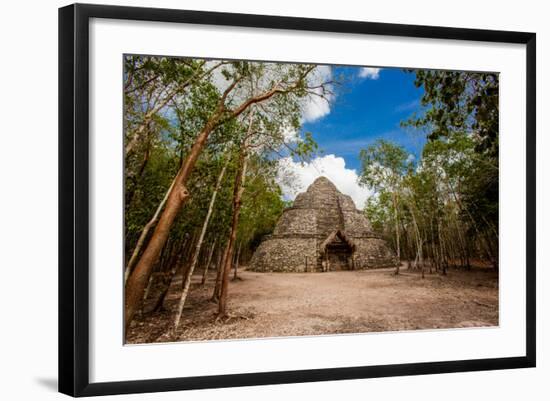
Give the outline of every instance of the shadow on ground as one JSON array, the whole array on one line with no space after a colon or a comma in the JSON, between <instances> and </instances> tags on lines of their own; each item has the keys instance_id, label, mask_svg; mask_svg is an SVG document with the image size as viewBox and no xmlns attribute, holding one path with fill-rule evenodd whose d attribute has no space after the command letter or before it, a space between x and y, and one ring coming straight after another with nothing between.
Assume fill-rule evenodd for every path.
<instances>
[{"instance_id":1,"label":"shadow on ground","mask_svg":"<svg viewBox=\"0 0 550 401\"><path fill-rule=\"evenodd\" d=\"M58 390L58 382L57 378L35 378L35 380L38 384L47 389L51 391L57 392Z\"/></svg>"}]
</instances>

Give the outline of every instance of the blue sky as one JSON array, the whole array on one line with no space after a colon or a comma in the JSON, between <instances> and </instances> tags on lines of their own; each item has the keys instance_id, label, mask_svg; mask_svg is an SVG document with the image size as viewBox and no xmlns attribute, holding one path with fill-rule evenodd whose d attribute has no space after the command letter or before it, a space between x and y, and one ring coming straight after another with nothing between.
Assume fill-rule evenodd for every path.
<instances>
[{"instance_id":1,"label":"blue sky","mask_svg":"<svg viewBox=\"0 0 550 401\"><path fill-rule=\"evenodd\" d=\"M323 152L304 163L289 156L280 159L279 183L285 200L293 200L297 194L304 191L318 176L325 176L331 180L341 192L351 196L358 208L363 208L372 191L360 185L358 181L361 167L359 152L381 138L404 147L414 160L418 160L426 140L424 135L400 127L400 122L407 119L415 112L421 112L420 100L423 94L423 88L416 88L414 84L415 74L406 72L398 68L353 67L318 65L310 76L310 84L323 92L319 86L323 83L333 81L341 81L341 85L333 85L334 95L328 103L316 96L309 96L303 99L301 132L288 131L289 141L298 140L300 133L311 132L319 147ZM213 81L220 91L227 87L227 79L219 72L213 76Z\"/></svg>"},{"instance_id":2,"label":"blue sky","mask_svg":"<svg viewBox=\"0 0 550 401\"><path fill-rule=\"evenodd\" d=\"M293 185L285 185L281 179L284 198L292 201L299 192L304 192L316 177L327 176L341 192L350 195L359 209L363 208L372 191L358 184L361 165L359 158L359 152L379 139L384 139L404 147L417 161L426 140L423 134L399 127L401 122L416 112L421 112L420 100L424 89L415 87L414 82L415 75L396 68L340 67L319 66L318 70L323 79L343 77L343 83L336 88L336 95L328 105L312 101L306 104L303 113L304 122L301 131L312 133L315 140L324 152L305 164L289 158L281 161L282 171L286 172L290 171L293 177Z\"/></svg>"},{"instance_id":3,"label":"blue sky","mask_svg":"<svg viewBox=\"0 0 550 401\"><path fill-rule=\"evenodd\" d=\"M337 89L337 95L330 109L330 113L313 122L304 123L302 130L312 132L316 141L326 154L333 154L345 159L347 168L360 170L359 150L366 147L378 139L385 139L404 146L410 153L418 157L425 142L425 137L418 133L412 133L400 127L400 121L405 120L414 112L420 110L420 99L424 90L414 87L414 74L405 72L401 69L381 69L376 78L358 76L359 67L339 67L332 69L335 76L342 74L350 80Z\"/></svg>"}]
</instances>

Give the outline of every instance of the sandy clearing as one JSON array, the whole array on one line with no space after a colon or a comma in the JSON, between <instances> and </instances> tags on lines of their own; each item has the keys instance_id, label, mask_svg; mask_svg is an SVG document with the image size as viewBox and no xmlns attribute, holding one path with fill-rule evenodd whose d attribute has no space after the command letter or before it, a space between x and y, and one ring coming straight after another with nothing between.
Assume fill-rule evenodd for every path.
<instances>
[{"instance_id":1,"label":"sandy clearing","mask_svg":"<svg viewBox=\"0 0 550 401\"><path fill-rule=\"evenodd\" d=\"M175 283L165 302L166 310L137 317L130 328L128 343L138 343L269 337L425 329L489 326L498 325L498 274L485 268L468 271L451 269L448 275L428 274L423 280L419 273L405 270L398 276L392 275L393 269L381 269L362 271L345 271L321 273L260 273L245 271L239 271L240 280L231 281L229 291L229 311L234 316L224 323L214 321L217 305L209 301L212 292L214 275L210 275L206 285L200 287L200 272L194 276L190 293L177 334L169 333L168 327L177 303L177 289L181 281ZM153 293L145 308L146 312L155 301Z\"/></svg>"}]
</instances>

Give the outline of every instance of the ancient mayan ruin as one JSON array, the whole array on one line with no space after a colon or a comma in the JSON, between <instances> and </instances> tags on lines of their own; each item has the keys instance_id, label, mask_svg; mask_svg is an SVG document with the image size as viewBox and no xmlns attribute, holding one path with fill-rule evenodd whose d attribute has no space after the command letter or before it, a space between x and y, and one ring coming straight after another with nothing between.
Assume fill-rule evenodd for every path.
<instances>
[{"instance_id":1,"label":"ancient mayan ruin","mask_svg":"<svg viewBox=\"0 0 550 401\"><path fill-rule=\"evenodd\" d=\"M396 256L381 236L373 232L368 220L356 207L351 197L340 192L332 182L325 177L319 177L305 191L297 196L292 207L285 209L272 234L264 239L252 257L249 268L251 270L264 272L303 272L345 270L355 270L395 266L397 262Z\"/></svg>"}]
</instances>

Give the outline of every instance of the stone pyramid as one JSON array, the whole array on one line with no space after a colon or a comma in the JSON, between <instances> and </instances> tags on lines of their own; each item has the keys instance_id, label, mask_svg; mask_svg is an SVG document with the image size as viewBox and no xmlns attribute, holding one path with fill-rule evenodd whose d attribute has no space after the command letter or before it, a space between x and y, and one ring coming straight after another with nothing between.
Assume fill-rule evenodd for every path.
<instances>
[{"instance_id":1,"label":"stone pyramid","mask_svg":"<svg viewBox=\"0 0 550 401\"><path fill-rule=\"evenodd\" d=\"M355 270L371 268L395 266L397 261L394 253L380 235L374 233L368 219L356 207L350 196L341 193L331 181L325 177L319 177L308 187L307 191L299 194L291 207L285 209L276 226L272 235L265 237L251 259L249 269L256 271L283 271L300 272L340 270Z\"/></svg>"}]
</instances>

